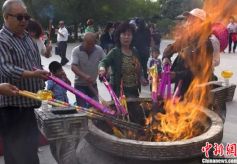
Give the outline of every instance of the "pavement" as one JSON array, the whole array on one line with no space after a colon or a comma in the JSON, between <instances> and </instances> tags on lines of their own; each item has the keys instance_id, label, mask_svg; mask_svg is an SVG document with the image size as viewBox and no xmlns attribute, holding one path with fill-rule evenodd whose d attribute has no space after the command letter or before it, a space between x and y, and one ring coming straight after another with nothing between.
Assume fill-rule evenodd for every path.
<instances>
[{"instance_id":1,"label":"pavement","mask_svg":"<svg viewBox=\"0 0 237 164\"><path fill-rule=\"evenodd\" d=\"M232 102L228 102L227 105L227 113L226 120L224 126L224 133L223 142L224 144L231 143L237 143L237 130L236 132L237 126L237 94L235 94ZM223 81L223 78L221 76L221 71L225 70L229 70L233 71L234 75L233 76L230 80L230 83L236 84L237 86L237 52L236 54L222 53L221 56L221 62L219 66L215 68L215 73L218 77L219 80ZM39 156L40 160L40 164L57 164L55 160L53 158L49 149L49 146L42 146L44 147L40 147ZM59 61L60 63L60 57L53 52L53 54L51 58L47 59L43 57L42 58L42 65L43 63L45 69L48 70L48 66L51 61ZM100 82L98 82L98 86L100 95L102 97L106 100L110 100L110 97L105 88ZM70 63L69 63L63 67L68 77L71 81L73 84L74 75L71 70L70 67ZM72 48L73 48L79 44L80 43L70 43L72 44L68 44L67 53L67 58L70 59L71 53ZM150 92L148 86L144 87L142 87L142 90L141 97L149 97ZM161 52L164 52L163 51L166 46L167 45L173 41L170 40L163 40L161 43ZM76 101L74 95L68 92L68 96L70 100L70 103L74 103ZM0 164L4 164L4 160L2 156L0 158Z\"/></svg>"}]
</instances>

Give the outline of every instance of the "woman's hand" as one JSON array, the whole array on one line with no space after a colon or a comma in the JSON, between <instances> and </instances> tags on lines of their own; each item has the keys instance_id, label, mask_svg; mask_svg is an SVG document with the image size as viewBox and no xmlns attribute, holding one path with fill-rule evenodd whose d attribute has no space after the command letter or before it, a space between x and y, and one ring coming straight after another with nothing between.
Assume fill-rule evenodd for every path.
<instances>
[{"instance_id":1,"label":"woman's hand","mask_svg":"<svg viewBox=\"0 0 237 164\"><path fill-rule=\"evenodd\" d=\"M98 74L99 74L100 77L106 76L106 69L104 67L100 67L99 70Z\"/></svg>"}]
</instances>

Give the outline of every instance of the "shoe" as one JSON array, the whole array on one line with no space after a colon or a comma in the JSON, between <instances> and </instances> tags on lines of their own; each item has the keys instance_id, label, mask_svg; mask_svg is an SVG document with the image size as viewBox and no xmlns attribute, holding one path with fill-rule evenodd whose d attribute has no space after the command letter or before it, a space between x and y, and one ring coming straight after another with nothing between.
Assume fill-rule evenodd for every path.
<instances>
[{"instance_id":1,"label":"shoe","mask_svg":"<svg viewBox=\"0 0 237 164\"><path fill-rule=\"evenodd\" d=\"M61 65L63 66L67 64L69 61L68 59L65 59L61 61Z\"/></svg>"}]
</instances>

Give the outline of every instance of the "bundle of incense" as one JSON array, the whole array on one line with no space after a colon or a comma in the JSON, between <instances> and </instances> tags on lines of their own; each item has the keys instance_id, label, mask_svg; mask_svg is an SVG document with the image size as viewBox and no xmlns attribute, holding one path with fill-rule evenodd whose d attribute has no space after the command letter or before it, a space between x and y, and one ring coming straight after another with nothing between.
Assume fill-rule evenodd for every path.
<instances>
[{"instance_id":1,"label":"bundle of incense","mask_svg":"<svg viewBox=\"0 0 237 164\"><path fill-rule=\"evenodd\" d=\"M180 90L183 82L181 79L178 84L178 86L177 86L172 98L173 103L175 103L179 101L180 97L179 98Z\"/></svg>"},{"instance_id":2,"label":"bundle of incense","mask_svg":"<svg viewBox=\"0 0 237 164\"><path fill-rule=\"evenodd\" d=\"M53 103L60 104L63 106L70 106L70 104L66 102L55 99L50 99L49 101Z\"/></svg>"},{"instance_id":3,"label":"bundle of incense","mask_svg":"<svg viewBox=\"0 0 237 164\"><path fill-rule=\"evenodd\" d=\"M157 88L158 82L158 75L157 66L156 64L149 69L149 73L152 78L152 92L151 97L153 102L156 102L157 101L157 97L158 87Z\"/></svg>"},{"instance_id":4,"label":"bundle of incense","mask_svg":"<svg viewBox=\"0 0 237 164\"><path fill-rule=\"evenodd\" d=\"M86 113L89 118L93 119L97 119L106 121L110 121L114 124L115 124L120 127L125 128L137 130L144 130L144 128L138 124L130 122L128 122L118 118L113 117L115 116L110 116L103 113L97 111L92 108L88 108L90 109L84 108L79 106L71 105L70 104L59 100L53 99L54 100L50 100L46 101L51 105L54 105L55 102L55 106L62 107L72 107L76 109L77 111Z\"/></svg>"},{"instance_id":5,"label":"bundle of incense","mask_svg":"<svg viewBox=\"0 0 237 164\"><path fill-rule=\"evenodd\" d=\"M171 68L169 64L165 67L167 67L166 70L167 71L166 74L167 78L166 76L167 82L167 99L171 98L171 84L170 71Z\"/></svg>"},{"instance_id":6,"label":"bundle of incense","mask_svg":"<svg viewBox=\"0 0 237 164\"><path fill-rule=\"evenodd\" d=\"M122 106L123 106L127 113L128 113L128 108L127 101L126 97L124 93L123 80L121 80L120 89L120 95L119 100ZM127 114L126 117L123 118L127 118L128 121L130 121L129 114Z\"/></svg>"},{"instance_id":7,"label":"bundle of incense","mask_svg":"<svg viewBox=\"0 0 237 164\"><path fill-rule=\"evenodd\" d=\"M108 81L107 81L105 77L103 77L103 82L105 86L109 92L111 96L114 101L116 109L117 109L117 113L124 115L127 115L128 113L125 108L121 105L118 98L114 92L111 86Z\"/></svg>"},{"instance_id":8,"label":"bundle of incense","mask_svg":"<svg viewBox=\"0 0 237 164\"><path fill-rule=\"evenodd\" d=\"M37 96L37 94L24 90L19 90L18 93L19 95L23 96L37 100L42 101L42 99L41 98Z\"/></svg>"},{"instance_id":9,"label":"bundle of incense","mask_svg":"<svg viewBox=\"0 0 237 164\"><path fill-rule=\"evenodd\" d=\"M17 93L19 93L19 95L30 98L40 101L42 101L45 99L39 98L41 97L36 94L37 93L28 92L30 91L21 90ZM53 99L52 100L44 100L46 101L47 101L48 104L59 107L68 107L64 104L67 102L63 102L63 103L60 101Z\"/></svg>"},{"instance_id":10,"label":"bundle of incense","mask_svg":"<svg viewBox=\"0 0 237 164\"><path fill-rule=\"evenodd\" d=\"M164 66L164 72L162 74L161 83L160 81L159 90L159 95L163 98L165 99L165 90L167 85L167 98L171 98L171 81L169 73L170 73L170 65L168 64Z\"/></svg>"},{"instance_id":11,"label":"bundle of incense","mask_svg":"<svg viewBox=\"0 0 237 164\"><path fill-rule=\"evenodd\" d=\"M75 106L71 105L70 104L59 100L53 99L49 100L45 100L48 104L58 107L74 107L77 111L84 112L86 113L88 118L95 119L103 120L107 121L111 121L114 124L118 126L123 128L127 128L133 130L144 130L144 128L138 124L130 122L128 122L110 115L107 115L103 113L97 111L93 108L87 109L79 106ZM31 98L40 101L44 101L41 99L40 99L36 93L34 93L27 91L21 91L20 89L19 94L19 95Z\"/></svg>"},{"instance_id":12,"label":"bundle of incense","mask_svg":"<svg viewBox=\"0 0 237 164\"><path fill-rule=\"evenodd\" d=\"M112 110L105 106L101 104L95 100L86 95L80 91L74 88L62 80L54 76L51 75L47 77L52 80L59 85L64 88L71 92L77 96L81 98L90 104L97 109L104 113L111 115L115 115L115 111Z\"/></svg>"},{"instance_id":13,"label":"bundle of incense","mask_svg":"<svg viewBox=\"0 0 237 164\"><path fill-rule=\"evenodd\" d=\"M102 112L110 115L114 115L116 114L114 110L112 110L109 108L101 104L95 100L86 95L82 92L74 88L62 80L52 75L49 75L48 78L49 79L53 81L62 87L66 89L71 92L77 96L81 98L87 102L98 110ZM33 69L35 70L39 69L35 67Z\"/></svg>"}]
</instances>

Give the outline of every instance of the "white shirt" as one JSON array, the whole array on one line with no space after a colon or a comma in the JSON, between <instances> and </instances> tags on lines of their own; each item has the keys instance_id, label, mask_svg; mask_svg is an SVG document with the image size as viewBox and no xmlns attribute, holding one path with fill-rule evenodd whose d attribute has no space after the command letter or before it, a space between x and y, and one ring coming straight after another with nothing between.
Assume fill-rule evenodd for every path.
<instances>
[{"instance_id":1,"label":"white shirt","mask_svg":"<svg viewBox=\"0 0 237 164\"><path fill-rule=\"evenodd\" d=\"M57 40L58 42L63 41L67 41L68 39L68 34L69 36L68 31L64 26L63 28L59 28L58 31L59 32L57 35ZM59 33L60 33L64 35L62 36L60 35Z\"/></svg>"},{"instance_id":2,"label":"white shirt","mask_svg":"<svg viewBox=\"0 0 237 164\"><path fill-rule=\"evenodd\" d=\"M228 32L231 33L237 33L237 23L229 23L227 26Z\"/></svg>"}]
</instances>

